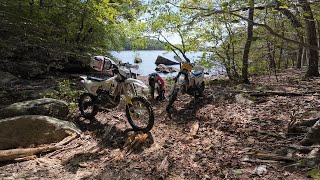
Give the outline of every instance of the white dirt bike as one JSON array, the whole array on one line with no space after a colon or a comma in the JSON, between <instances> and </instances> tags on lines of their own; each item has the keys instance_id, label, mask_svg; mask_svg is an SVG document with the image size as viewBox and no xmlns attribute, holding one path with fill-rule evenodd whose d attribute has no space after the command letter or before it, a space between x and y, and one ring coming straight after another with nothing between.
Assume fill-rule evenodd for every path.
<instances>
[{"instance_id":1,"label":"white dirt bike","mask_svg":"<svg viewBox=\"0 0 320 180\"><path fill-rule=\"evenodd\" d=\"M132 78L130 67L136 69L139 67L136 65L132 65L128 63L121 63L117 64L112 60L105 56L95 56L91 62L91 67L96 70L101 71L108 71L112 72L114 76L110 78L105 79L94 77L84 76L80 76L82 80L81 80L87 92L82 94L79 99L79 109L82 115L86 118L93 118L98 112L101 106L108 109L114 108L118 106L120 101L120 95L125 95L126 103L126 116L129 123L134 131L141 131L146 132L151 130L154 124L154 115L153 110L148 100L142 96L138 96L136 92L134 92L134 96L130 95L129 90L135 90L134 86L135 87L140 87L145 89L149 89L142 81Z\"/></svg>"},{"instance_id":2,"label":"white dirt bike","mask_svg":"<svg viewBox=\"0 0 320 180\"><path fill-rule=\"evenodd\" d=\"M205 71L204 73L204 68L199 66L193 67L190 62L185 62L180 58L177 56L173 57L180 63L180 70L178 74L175 78L175 81L171 90L171 92L169 96L169 102L166 108L167 111L169 111L176 99L179 94L183 94L187 93L195 98L202 96L205 88L204 77Z\"/></svg>"}]
</instances>

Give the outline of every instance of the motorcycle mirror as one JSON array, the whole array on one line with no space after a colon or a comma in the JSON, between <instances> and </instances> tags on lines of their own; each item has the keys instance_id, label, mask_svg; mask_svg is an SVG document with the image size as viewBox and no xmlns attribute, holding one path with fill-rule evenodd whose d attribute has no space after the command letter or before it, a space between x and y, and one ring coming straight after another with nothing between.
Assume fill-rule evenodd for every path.
<instances>
[{"instance_id":1,"label":"motorcycle mirror","mask_svg":"<svg viewBox=\"0 0 320 180\"><path fill-rule=\"evenodd\" d=\"M139 69L139 65L131 65L131 68L137 70Z\"/></svg>"}]
</instances>

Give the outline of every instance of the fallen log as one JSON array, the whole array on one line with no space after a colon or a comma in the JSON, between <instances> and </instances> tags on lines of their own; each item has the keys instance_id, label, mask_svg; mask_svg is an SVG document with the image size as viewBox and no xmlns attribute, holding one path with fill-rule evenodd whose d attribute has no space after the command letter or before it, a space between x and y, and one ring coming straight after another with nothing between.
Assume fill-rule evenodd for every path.
<instances>
[{"instance_id":1,"label":"fallen log","mask_svg":"<svg viewBox=\"0 0 320 180\"><path fill-rule=\"evenodd\" d=\"M226 92L235 93L246 93L251 95L252 96L260 97L265 96L276 96L274 95L281 96L312 96L320 96L320 92L314 91L298 92L294 92L276 91L253 91L235 90L230 90Z\"/></svg>"},{"instance_id":2,"label":"fallen log","mask_svg":"<svg viewBox=\"0 0 320 180\"><path fill-rule=\"evenodd\" d=\"M268 160L280 161L289 162L294 162L295 160L291 158L283 156L276 154L269 153L257 152L250 152L246 153L243 154L247 155L251 155L255 158L257 159Z\"/></svg>"}]
</instances>

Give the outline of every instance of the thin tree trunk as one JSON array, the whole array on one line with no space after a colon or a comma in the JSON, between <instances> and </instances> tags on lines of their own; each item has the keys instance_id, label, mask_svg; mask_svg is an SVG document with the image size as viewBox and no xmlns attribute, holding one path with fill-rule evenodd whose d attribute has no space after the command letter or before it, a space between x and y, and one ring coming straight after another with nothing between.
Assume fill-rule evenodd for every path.
<instances>
[{"instance_id":1,"label":"thin tree trunk","mask_svg":"<svg viewBox=\"0 0 320 180\"><path fill-rule=\"evenodd\" d=\"M248 60L250 51L251 43L253 35L253 21L254 11L254 7L251 5L249 9L249 18L247 32L247 40L245 46L243 55L242 70L242 79L243 83L250 83L249 79L248 78ZM254 4L254 0L250 0L250 4Z\"/></svg>"},{"instance_id":2,"label":"thin tree trunk","mask_svg":"<svg viewBox=\"0 0 320 180\"><path fill-rule=\"evenodd\" d=\"M277 67L278 65L278 69L281 69L281 64L283 61L283 44L284 44L282 40L280 47L279 56L278 63ZM282 21L281 24L282 33L281 33L283 37L284 35L284 21ZM281 19L281 16L280 17Z\"/></svg>"},{"instance_id":3,"label":"thin tree trunk","mask_svg":"<svg viewBox=\"0 0 320 180\"><path fill-rule=\"evenodd\" d=\"M275 61L274 60L273 51L274 51L271 47L271 43L269 42L267 42L268 53L269 63L269 68L270 70L275 69L276 69Z\"/></svg>"},{"instance_id":4,"label":"thin tree trunk","mask_svg":"<svg viewBox=\"0 0 320 180\"><path fill-rule=\"evenodd\" d=\"M227 29L230 41L228 47L227 45L228 50L227 48L226 53L227 58L230 62L230 71L233 77L233 79L235 79L239 80L239 75L235 65L235 53L234 40L233 42L234 35L230 27L226 21L225 25L226 29ZM230 57L229 53L230 49L230 45L231 43L232 57Z\"/></svg>"},{"instance_id":5,"label":"thin tree trunk","mask_svg":"<svg viewBox=\"0 0 320 180\"><path fill-rule=\"evenodd\" d=\"M29 15L30 17L33 16L33 10L34 0L31 0L29 3L30 7L29 11Z\"/></svg>"},{"instance_id":6,"label":"thin tree trunk","mask_svg":"<svg viewBox=\"0 0 320 180\"><path fill-rule=\"evenodd\" d=\"M318 30L317 28L318 32L318 47L320 47L320 23L318 19L317 22L316 20L317 24Z\"/></svg>"},{"instance_id":7,"label":"thin tree trunk","mask_svg":"<svg viewBox=\"0 0 320 180\"><path fill-rule=\"evenodd\" d=\"M302 66L307 66L308 62L307 64L308 61L307 56L308 58L307 54L307 50L304 46L302 56Z\"/></svg>"},{"instance_id":8,"label":"thin tree trunk","mask_svg":"<svg viewBox=\"0 0 320 180\"><path fill-rule=\"evenodd\" d=\"M287 69L289 65L289 55L287 53L286 58L285 69Z\"/></svg>"},{"instance_id":9,"label":"thin tree trunk","mask_svg":"<svg viewBox=\"0 0 320 180\"><path fill-rule=\"evenodd\" d=\"M313 46L318 46L318 42L317 37L315 22L311 8L309 3L308 0L299 0L299 2L302 6L302 8L304 12L304 16L306 24L307 38L307 44ZM319 58L318 55L318 51L310 48L307 49L309 56L308 67L307 71L306 76L307 77L319 76L318 63Z\"/></svg>"},{"instance_id":10,"label":"thin tree trunk","mask_svg":"<svg viewBox=\"0 0 320 180\"><path fill-rule=\"evenodd\" d=\"M301 68L302 60L303 56L302 58L303 54L303 47L304 46L300 45L299 46L297 57L297 61L296 68L300 69ZM303 37L304 36L300 35L297 31L297 35L299 38L300 42L304 42Z\"/></svg>"},{"instance_id":11,"label":"thin tree trunk","mask_svg":"<svg viewBox=\"0 0 320 180\"><path fill-rule=\"evenodd\" d=\"M279 51L279 57L277 63L277 68L280 69L281 69L281 63L283 60L283 52L282 43Z\"/></svg>"}]
</instances>

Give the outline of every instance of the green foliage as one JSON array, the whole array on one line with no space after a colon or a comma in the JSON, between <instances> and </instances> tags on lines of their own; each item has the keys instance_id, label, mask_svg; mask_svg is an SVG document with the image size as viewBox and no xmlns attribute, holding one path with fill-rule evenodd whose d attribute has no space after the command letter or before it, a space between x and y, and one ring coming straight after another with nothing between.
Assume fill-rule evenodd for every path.
<instances>
[{"instance_id":1,"label":"green foliage","mask_svg":"<svg viewBox=\"0 0 320 180\"><path fill-rule=\"evenodd\" d=\"M313 169L307 172L308 177L310 177L314 179L315 180L319 180L320 178L320 170L318 169Z\"/></svg>"},{"instance_id":2,"label":"green foliage","mask_svg":"<svg viewBox=\"0 0 320 180\"><path fill-rule=\"evenodd\" d=\"M83 92L75 89L72 87L76 85L76 84L71 82L68 80L57 81L58 84L57 88L51 92L44 94L44 97L52 98L57 99L63 100L67 102L68 102L70 107L73 107L77 105L77 101L79 97Z\"/></svg>"},{"instance_id":3,"label":"green foliage","mask_svg":"<svg viewBox=\"0 0 320 180\"><path fill-rule=\"evenodd\" d=\"M89 52L96 52L110 50L116 50L121 48L126 36L125 23L130 21L134 21L141 8L141 2L134 0L120 1L90 0L71 0L29 1L19 0L15 1L9 0L4 0L0 2L1 17L0 24L2 33L6 33L5 43L12 44L33 44L41 46L59 49L63 52L77 50Z\"/></svg>"}]
</instances>

